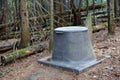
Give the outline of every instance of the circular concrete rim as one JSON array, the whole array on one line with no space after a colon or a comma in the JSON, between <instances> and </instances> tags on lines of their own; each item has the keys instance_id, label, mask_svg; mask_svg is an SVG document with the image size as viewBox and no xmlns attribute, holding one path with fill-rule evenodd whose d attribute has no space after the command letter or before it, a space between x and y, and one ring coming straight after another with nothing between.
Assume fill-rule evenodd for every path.
<instances>
[{"instance_id":1,"label":"circular concrete rim","mask_svg":"<svg viewBox=\"0 0 120 80\"><path fill-rule=\"evenodd\" d=\"M55 29L54 31L57 32L57 31L60 32L78 32L87 31L89 29L87 27L77 26L71 26L67 27L60 27Z\"/></svg>"}]
</instances>

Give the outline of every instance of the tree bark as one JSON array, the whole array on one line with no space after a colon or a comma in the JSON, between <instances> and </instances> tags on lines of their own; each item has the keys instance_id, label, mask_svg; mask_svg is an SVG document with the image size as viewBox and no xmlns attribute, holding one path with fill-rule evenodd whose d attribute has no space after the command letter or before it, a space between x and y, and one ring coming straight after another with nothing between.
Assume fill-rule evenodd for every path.
<instances>
[{"instance_id":1,"label":"tree bark","mask_svg":"<svg viewBox=\"0 0 120 80\"><path fill-rule=\"evenodd\" d=\"M115 22L114 17L115 19L114 10L114 0L107 0L108 10L108 34L113 35L115 32Z\"/></svg>"},{"instance_id":2,"label":"tree bark","mask_svg":"<svg viewBox=\"0 0 120 80\"><path fill-rule=\"evenodd\" d=\"M7 12L8 14L7 10L8 4L8 0L1 0L1 13L0 24L4 24L7 23L7 14L8 16ZM7 32L6 29L8 28L4 27L0 30L0 33L1 31L2 35L5 35L7 39Z\"/></svg>"},{"instance_id":3,"label":"tree bark","mask_svg":"<svg viewBox=\"0 0 120 80\"><path fill-rule=\"evenodd\" d=\"M118 0L119 12L119 17L120 15L120 0Z\"/></svg>"},{"instance_id":4,"label":"tree bark","mask_svg":"<svg viewBox=\"0 0 120 80\"><path fill-rule=\"evenodd\" d=\"M2 24L2 0L0 0L0 24Z\"/></svg>"},{"instance_id":5,"label":"tree bark","mask_svg":"<svg viewBox=\"0 0 120 80\"><path fill-rule=\"evenodd\" d=\"M20 17L21 21L20 19L21 31L21 40L20 47L27 47L30 43L30 36L29 27L28 14L27 4L27 0L20 0Z\"/></svg>"},{"instance_id":6,"label":"tree bark","mask_svg":"<svg viewBox=\"0 0 120 80\"><path fill-rule=\"evenodd\" d=\"M2 0L2 14L3 12L2 17L2 23L7 23L7 12L8 0Z\"/></svg>"},{"instance_id":7,"label":"tree bark","mask_svg":"<svg viewBox=\"0 0 120 80\"><path fill-rule=\"evenodd\" d=\"M120 6L119 2L120 2L119 0L115 0L114 5L115 13L115 17L119 17L120 10Z\"/></svg>"},{"instance_id":8,"label":"tree bark","mask_svg":"<svg viewBox=\"0 0 120 80\"><path fill-rule=\"evenodd\" d=\"M73 25L76 26L81 25L82 24L81 17L81 4L82 0L79 1L78 6L74 6L76 5L73 0L70 1L70 2L72 10L72 14L74 15L74 20Z\"/></svg>"},{"instance_id":9,"label":"tree bark","mask_svg":"<svg viewBox=\"0 0 120 80\"><path fill-rule=\"evenodd\" d=\"M60 14L64 13L64 2L63 4L64 0L60 0ZM64 16L65 15L61 15L60 23L63 25L65 24L64 21L65 23Z\"/></svg>"},{"instance_id":10,"label":"tree bark","mask_svg":"<svg viewBox=\"0 0 120 80\"><path fill-rule=\"evenodd\" d=\"M93 14L95 14L95 0L93 0ZM95 27L96 24L95 15L93 15L93 24Z\"/></svg>"},{"instance_id":11,"label":"tree bark","mask_svg":"<svg viewBox=\"0 0 120 80\"><path fill-rule=\"evenodd\" d=\"M51 5L50 6L50 13L51 13L50 17L51 21L50 25L51 29L50 33L51 35L50 34L51 38L50 36L49 47L49 52L52 53L53 51L53 37L54 25L54 7L53 0L50 0Z\"/></svg>"}]
</instances>

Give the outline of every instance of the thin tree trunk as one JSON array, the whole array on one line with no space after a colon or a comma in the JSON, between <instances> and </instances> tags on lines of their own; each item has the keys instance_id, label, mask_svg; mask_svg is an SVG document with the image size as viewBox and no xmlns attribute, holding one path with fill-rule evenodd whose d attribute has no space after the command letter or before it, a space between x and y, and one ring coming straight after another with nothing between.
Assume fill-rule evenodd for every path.
<instances>
[{"instance_id":1,"label":"thin tree trunk","mask_svg":"<svg viewBox=\"0 0 120 80\"><path fill-rule=\"evenodd\" d=\"M1 4L2 8L1 6L2 10L1 8L2 13L0 22L2 23L0 24L4 24L7 23L7 14L8 16L7 12L8 14L7 10L8 4L8 0L2 0L2 6ZM3 33L1 34L6 36L6 40L7 38L7 30L6 32L7 28L5 27L3 27L0 32L1 32Z\"/></svg>"},{"instance_id":2,"label":"thin tree trunk","mask_svg":"<svg viewBox=\"0 0 120 80\"><path fill-rule=\"evenodd\" d=\"M114 16L114 0L106 0L108 1L107 5L108 3L108 32L111 36L112 35L115 33L115 29Z\"/></svg>"},{"instance_id":3,"label":"thin tree trunk","mask_svg":"<svg viewBox=\"0 0 120 80\"><path fill-rule=\"evenodd\" d=\"M119 15L120 7L119 3L120 1L119 0L115 0L115 6L116 4L115 9L116 12L115 15L117 18Z\"/></svg>"},{"instance_id":4,"label":"thin tree trunk","mask_svg":"<svg viewBox=\"0 0 120 80\"><path fill-rule=\"evenodd\" d=\"M77 11L75 4L73 0L70 0L70 5L71 7L74 20L73 25L76 26L78 25L78 21L77 18L78 20L77 15L76 11L77 13L76 9Z\"/></svg>"},{"instance_id":5,"label":"thin tree trunk","mask_svg":"<svg viewBox=\"0 0 120 80\"><path fill-rule=\"evenodd\" d=\"M5 23L7 23L7 8L8 4L7 6L8 0L2 0L2 6L3 12L2 10L3 14L2 18L3 16L2 21L3 25Z\"/></svg>"},{"instance_id":6,"label":"thin tree trunk","mask_svg":"<svg viewBox=\"0 0 120 80\"><path fill-rule=\"evenodd\" d=\"M88 8L89 4L88 0L86 0L86 15L88 15L88 11L89 7Z\"/></svg>"},{"instance_id":7,"label":"thin tree trunk","mask_svg":"<svg viewBox=\"0 0 120 80\"><path fill-rule=\"evenodd\" d=\"M54 7L53 0L50 0L51 5L50 6L50 13L51 13L50 17L51 21L50 25L51 29L50 33L51 33L50 41L49 46L49 52L52 53L53 49L53 36L54 24Z\"/></svg>"},{"instance_id":8,"label":"thin tree trunk","mask_svg":"<svg viewBox=\"0 0 120 80\"><path fill-rule=\"evenodd\" d=\"M81 4L82 0L80 0L78 6L76 8L75 4L76 5L73 0L71 0L70 5L71 3L72 11L72 12L74 16L74 20L73 25L76 26L81 25L82 24L81 17L81 12L80 14L81 10Z\"/></svg>"},{"instance_id":9,"label":"thin tree trunk","mask_svg":"<svg viewBox=\"0 0 120 80\"><path fill-rule=\"evenodd\" d=\"M120 15L120 0L118 0L119 10L119 17Z\"/></svg>"},{"instance_id":10,"label":"thin tree trunk","mask_svg":"<svg viewBox=\"0 0 120 80\"><path fill-rule=\"evenodd\" d=\"M27 0L20 0L20 15L21 21L20 19L21 23L20 21L21 29L21 40L20 47L27 47L30 43L30 37L29 26L28 15L27 4Z\"/></svg>"},{"instance_id":11,"label":"thin tree trunk","mask_svg":"<svg viewBox=\"0 0 120 80\"><path fill-rule=\"evenodd\" d=\"M94 13L95 15L95 0L93 0L93 24L95 27L96 24L95 17Z\"/></svg>"},{"instance_id":12,"label":"thin tree trunk","mask_svg":"<svg viewBox=\"0 0 120 80\"><path fill-rule=\"evenodd\" d=\"M0 24L2 24L2 0L0 0Z\"/></svg>"},{"instance_id":13,"label":"thin tree trunk","mask_svg":"<svg viewBox=\"0 0 120 80\"><path fill-rule=\"evenodd\" d=\"M60 14L64 13L64 5L63 0L60 0ZM64 25L64 16L62 14L61 17L60 23L63 25Z\"/></svg>"}]
</instances>

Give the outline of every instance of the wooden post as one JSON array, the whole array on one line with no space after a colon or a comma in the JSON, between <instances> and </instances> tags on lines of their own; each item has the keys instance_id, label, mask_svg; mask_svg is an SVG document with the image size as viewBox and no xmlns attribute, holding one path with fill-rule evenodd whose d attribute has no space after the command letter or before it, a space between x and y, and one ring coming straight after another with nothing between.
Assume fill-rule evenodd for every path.
<instances>
[{"instance_id":1,"label":"wooden post","mask_svg":"<svg viewBox=\"0 0 120 80\"><path fill-rule=\"evenodd\" d=\"M30 43L30 37L29 26L28 15L27 4L27 0L20 0L20 15L21 21L20 19L21 31L21 40L20 47L27 47Z\"/></svg>"},{"instance_id":2,"label":"wooden post","mask_svg":"<svg viewBox=\"0 0 120 80\"><path fill-rule=\"evenodd\" d=\"M51 12L50 17L51 21L50 26L51 28L50 35L51 33L50 37L49 50L50 53L54 52L53 51L53 37L54 25L54 9L53 5L54 7L53 0L50 0L50 4L51 2L50 7L50 14Z\"/></svg>"},{"instance_id":3,"label":"wooden post","mask_svg":"<svg viewBox=\"0 0 120 80\"><path fill-rule=\"evenodd\" d=\"M114 0L107 0L108 12L108 34L113 35L115 33L115 29L114 16Z\"/></svg>"}]
</instances>

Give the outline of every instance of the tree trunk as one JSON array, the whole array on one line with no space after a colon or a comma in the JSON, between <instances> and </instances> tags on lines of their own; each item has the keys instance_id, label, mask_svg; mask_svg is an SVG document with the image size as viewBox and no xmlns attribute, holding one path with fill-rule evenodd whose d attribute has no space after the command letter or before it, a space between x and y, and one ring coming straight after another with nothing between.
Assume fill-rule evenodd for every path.
<instances>
[{"instance_id":1,"label":"tree trunk","mask_svg":"<svg viewBox=\"0 0 120 80\"><path fill-rule=\"evenodd\" d=\"M76 6L76 3L75 5L74 0L71 0L70 2L72 10L72 14L74 15L74 20L73 25L76 26L81 25L82 24L81 17L81 12L80 14L81 10L81 4L82 0L80 0L78 6Z\"/></svg>"},{"instance_id":2,"label":"tree trunk","mask_svg":"<svg viewBox=\"0 0 120 80\"><path fill-rule=\"evenodd\" d=\"M119 9L118 10L118 16L120 16L120 0L117 0Z\"/></svg>"},{"instance_id":3,"label":"tree trunk","mask_svg":"<svg viewBox=\"0 0 120 80\"><path fill-rule=\"evenodd\" d=\"M60 0L60 14L64 13L64 2L63 4L64 0ZM65 25L65 24L64 21L65 23L64 17L62 14L61 17L60 23L63 25Z\"/></svg>"},{"instance_id":4,"label":"tree trunk","mask_svg":"<svg viewBox=\"0 0 120 80\"><path fill-rule=\"evenodd\" d=\"M20 47L27 47L30 43L30 37L29 26L28 15L27 4L27 0L20 0L20 17L21 21L20 19L21 33L21 40Z\"/></svg>"},{"instance_id":5,"label":"tree trunk","mask_svg":"<svg viewBox=\"0 0 120 80\"><path fill-rule=\"evenodd\" d=\"M51 6L50 4L50 8L51 16L50 14L51 21L50 25L51 29L50 33L51 33L50 37L51 36L50 38L49 47L49 52L52 53L53 51L53 36L54 24L54 7L53 0L50 0Z\"/></svg>"},{"instance_id":6,"label":"tree trunk","mask_svg":"<svg viewBox=\"0 0 120 80\"><path fill-rule=\"evenodd\" d=\"M115 14L115 18L118 17L119 17L119 12L120 14L119 9L120 9L119 0L114 0L114 6Z\"/></svg>"},{"instance_id":7,"label":"tree trunk","mask_svg":"<svg viewBox=\"0 0 120 80\"><path fill-rule=\"evenodd\" d=\"M89 15L87 15L85 26L88 28L88 32L92 43L92 28L93 30L92 23L92 17L89 13Z\"/></svg>"},{"instance_id":8,"label":"tree trunk","mask_svg":"<svg viewBox=\"0 0 120 80\"><path fill-rule=\"evenodd\" d=\"M88 13L89 6L88 8L89 4L89 2L90 1L86 0L86 15L88 15L89 11Z\"/></svg>"},{"instance_id":9,"label":"tree trunk","mask_svg":"<svg viewBox=\"0 0 120 80\"><path fill-rule=\"evenodd\" d=\"M8 5L8 0L2 0L2 14L3 12L2 17L2 21L3 25L5 23L7 23L7 5L8 7L7 3Z\"/></svg>"},{"instance_id":10,"label":"tree trunk","mask_svg":"<svg viewBox=\"0 0 120 80\"><path fill-rule=\"evenodd\" d=\"M93 0L93 14L95 14L95 0ZM93 15L93 24L95 27L96 24L95 15Z\"/></svg>"},{"instance_id":11,"label":"tree trunk","mask_svg":"<svg viewBox=\"0 0 120 80\"><path fill-rule=\"evenodd\" d=\"M7 23L7 10L8 4L8 0L2 0L0 1L1 3L1 13L0 24L4 24ZM6 27L3 27L0 31L2 34L3 35L5 35L7 39L7 33L6 34L7 30L6 32Z\"/></svg>"},{"instance_id":12,"label":"tree trunk","mask_svg":"<svg viewBox=\"0 0 120 80\"><path fill-rule=\"evenodd\" d=\"M0 24L2 24L2 0L0 0Z\"/></svg>"},{"instance_id":13,"label":"tree trunk","mask_svg":"<svg viewBox=\"0 0 120 80\"><path fill-rule=\"evenodd\" d=\"M114 17L115 19L114 14L114 0L107 0L108 10L108 34L113 35L115 32L115 26Z\"/></svg>"}]
</instances>

